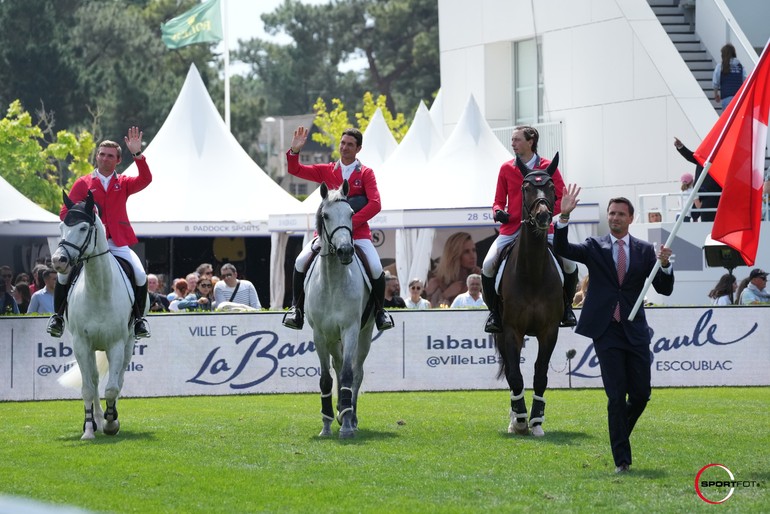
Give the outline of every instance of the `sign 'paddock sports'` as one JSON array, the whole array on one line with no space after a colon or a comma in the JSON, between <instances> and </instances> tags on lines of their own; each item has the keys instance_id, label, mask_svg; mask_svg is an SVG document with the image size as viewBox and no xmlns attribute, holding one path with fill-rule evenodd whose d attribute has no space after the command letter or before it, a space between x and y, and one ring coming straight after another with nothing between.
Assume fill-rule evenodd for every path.
<instances>
[{"instance_id":1,"label":"sign 'paddock sports'","mask_svg":"<svg viewBox=\"0 0 770 514\"><path fill-rule=\"evenodd\" d=\"M263 393L318 392L319 370L310 328L297 332L281 326L282 313L263 312L255 314L187 314L150 316L154 337L137 343L125 379L124 395L137 397ZM497 381L498 359L492 339L482 331L486 310L435 310L431 311L392 311L397 328L376 335L365 368L364 389L371 391L475 389L508 389L504 381ZM770 310L765 307L725 307L717 308L647 308L648 321L654 332L651 345L653 386L713 386L770 385L770 349L767 336L770 331ZM1 317L0 322L0 400L22 400L79 398L78 393L59 386L56 380L67 369L74 357L68 334L59 341L45 333L46 317ZM562 328L549 372L549 388L602 387L598 363L591 340ZM537 344L533 342L522 351L522 369L526 384L531 384ZM574 348L576 356L568 364L566 352Z\"/></svg>"}]
</instances>

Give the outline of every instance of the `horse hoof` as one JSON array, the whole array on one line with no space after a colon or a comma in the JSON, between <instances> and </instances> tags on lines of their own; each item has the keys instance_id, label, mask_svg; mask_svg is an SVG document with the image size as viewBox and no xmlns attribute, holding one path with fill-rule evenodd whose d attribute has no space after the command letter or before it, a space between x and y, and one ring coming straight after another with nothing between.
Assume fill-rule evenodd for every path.
<instances>
[{"instance_id":1,"label":"horse hoof","mask_svg":"<svg viewBox=\"0 0 770 514\"><path fill-rule=\"evenodd\" d=\"M120 429L120 422L116 420L112 422L105 422L103 429L104 434L112 436L117 435Z\"/></svg>"},{"instance_id":2,"label":"horse hoof","mask_svg":"<svg viewBox=\"0 0 770 514\"><path fill-rule=\"evenodd\" d=\"M532 435L535 437L544 437L545 433L541 425L537 425L537 426L532 427Z\"/></svg>"},{"instance_id":3,"label":"horse hoof","mask_svg":"<svg viewBox=\"0 0 770 514\"><path fill-rule=\"evenodd\" d=\"M339 438L342 439L347 439L354 438L355 436L355 431L351 429L346 430L342 429L341 429L339 433Z\"/></svg>"},{"instance_id":4,"label":"horse hoof","mask_svg":"<svg viewBox=\"0 0 770 514\"><path fill-rule=\"evenodd\" d=\"M319 433L319 437L330 437L332 434L332 432L330 428L326 428L326 427Z\"/></svg>"},{"instance_id":5,"label":"horse hoof","mask_svg":"<svg viewBox=\"0 0 770 514\"><path fill-rule=\"evenodd\" d=\"M519 435L527 435L529 434L529 430L526 422L524 421L522 422L517 422L513 424L513 432Z\"/></svg>"},{"instance_id":6,"label":"horse hoof","mask_svg":"<svg viewBox=\"0 0 770 514\"><path fill-rule=\"evenodd\" d=\"M81 438L81 440L91 440L95 439L95 435L94 435L93 431L86 431L88 432L84 432Z\"/></svg>"}]
</instances>

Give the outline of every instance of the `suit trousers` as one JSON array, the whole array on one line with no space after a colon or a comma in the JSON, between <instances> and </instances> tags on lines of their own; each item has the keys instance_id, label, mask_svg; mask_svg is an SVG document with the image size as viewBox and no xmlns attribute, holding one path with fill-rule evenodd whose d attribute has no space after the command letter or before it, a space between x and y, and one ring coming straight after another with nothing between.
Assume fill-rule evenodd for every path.
<instances>
[{"instance_id":1,"label":"suit trousers","mask_svg":"<svg viewBox=\"0 0 770 514\"><path fill-rule=\"evenodd\" d=\"M633 463L629 437L635 425L645 408L651 394L651 359L649 345L631 345L626 336L622 324L613 321L602 336L594 340L594 348L600 365L603 383L608 402L608 428L613 458L616 466Z\"/></svg>"}]
</instances>

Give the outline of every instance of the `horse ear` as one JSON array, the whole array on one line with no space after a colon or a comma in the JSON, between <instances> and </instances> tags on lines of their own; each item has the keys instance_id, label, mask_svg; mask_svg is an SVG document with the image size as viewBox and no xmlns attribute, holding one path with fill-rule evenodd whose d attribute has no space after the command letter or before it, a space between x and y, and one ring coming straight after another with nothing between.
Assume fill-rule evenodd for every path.
<instances>
[{"instance_id":1,"label":"horse ear","mask_svg":"<svg viewBox=\"0 0 770 514\"><path fill-rule=\"evenodd\" d=\"M342 194L347 197L349 192L350 187L347 179L346 178L343 182L342 187Z\"/></svg>"},{"instance_id":2,"label":"horse ear","mask_svg":"<svg viewBox=\"0 0 770 514\"><path fill-rule=\"evenodd\" d=\"M322 199L326 199L328 195L328 187L326 183L324 182L322 182L321 187L321 193Z\"/></svg>"},{"instance_id":3,"label":"horse ear","mask_svg":"<svg viewBox=\"0 0 770 514\"><path fill-rule=\"evenodd\" d=\"M68 196L66 192L62 188L62 196L64 205L66 206L68 210L72 208L74 204Z\"/></svg>"},{"instance_id":4,"label":"horse ear","mask_svg":"<svg viewBox=\"0 0 770 514\"><path fill-rule=\"evenodd\" d=\"M549 176L553 176L553 175L557 169L559 161L559 153L558 150L556 154L555 154L553 159L547 168L546 171L549 175Z\"/></svg>"},{"instance_id":5,"label":"horse ear","mask_svg":"<svg viewBox=\"0 0 770 514\"><path fill-rule=\"evenodd\" d=\"M530 173L531 171L526 165L520 158L517 154L516 156L516 165L524 177Z\"/></svg>"},{"instance_id":6,"label":"horse ear","mask_svg":"<svg viewBox=\"0 0 770 514\"><path fill-rule=\"evenodd\" d=\"M87 194L86 201L85 209L87 213L89 213L93 212L94 206L94 200L92 192L89 190Z\"/></svg>"}]
</instances>

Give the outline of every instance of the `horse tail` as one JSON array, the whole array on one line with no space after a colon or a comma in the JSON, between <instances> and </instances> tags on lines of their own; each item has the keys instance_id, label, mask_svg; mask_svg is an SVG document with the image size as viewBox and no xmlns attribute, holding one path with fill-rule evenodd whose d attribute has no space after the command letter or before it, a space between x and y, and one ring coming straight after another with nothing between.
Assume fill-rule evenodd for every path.
<instances>
[{"instance_id":1,"label":"horse tail","mask_svg":"<svg viewBox=\"0 0 770 514\"><path fill-rule=\"evenodd\" d=\"M79 367L76 361L71 361L69 369L57 380L59 384L65 387L79 390L82 386L82 379ZM95 353L97 369L99 374L100 380L106 376L109 370L109 364L105 352L101 351L96 351Z\"/></svg>"},{"instance_id":2,"label":"horse tail","mask_svg":"<svg viewBox=\"0 0 770 514\"><path fill-rule=\"evenodd\" d=\"M494 343L496 348L497 353L500 357L498 360L499 366L498 371L496 377L499 380L506 377L505 360L506 360L504 355L502 342L498 340L503 337L503 334L489 334Z\"/></svg>"}]
</instances>

